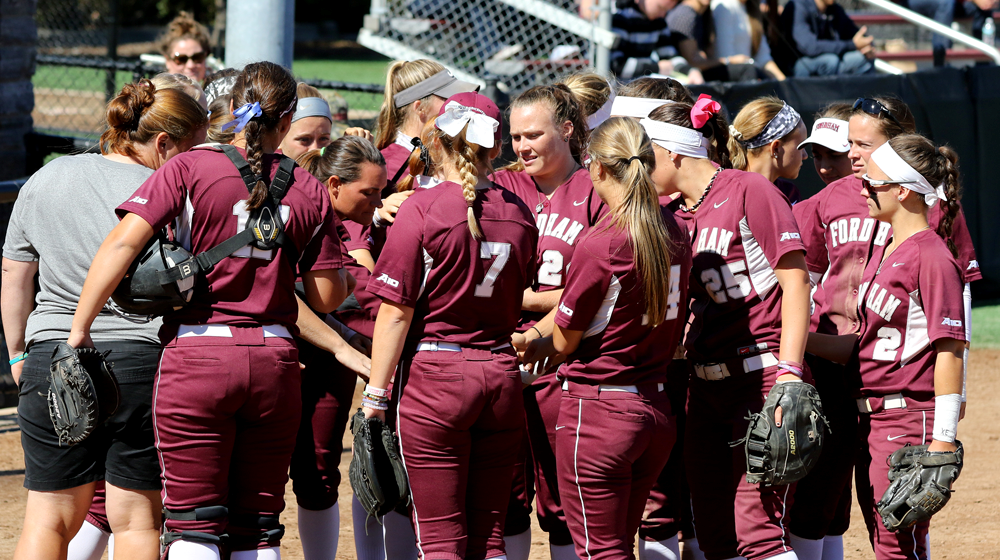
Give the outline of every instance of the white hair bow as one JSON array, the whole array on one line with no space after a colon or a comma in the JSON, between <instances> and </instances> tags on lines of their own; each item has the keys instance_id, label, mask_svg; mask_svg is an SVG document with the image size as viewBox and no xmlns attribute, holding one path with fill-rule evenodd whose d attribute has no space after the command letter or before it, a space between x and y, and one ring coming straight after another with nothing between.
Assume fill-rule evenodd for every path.
<instances>
[{"instance_id":1,"label":"white hair bow","mask_svg":"<svg viewBox=\"0 0 1000 560\"><path fill-rule=\"evenodd\" d=\"M435 120L435 126L451 137L457 137L467 125L466 138L469 142L487 148L492 148L495 144L495 134L499 126L499 121L486 115L479 109L462 105L455 101L451 101L445 107L445 111Z\"/></svg>"}]
</instances>

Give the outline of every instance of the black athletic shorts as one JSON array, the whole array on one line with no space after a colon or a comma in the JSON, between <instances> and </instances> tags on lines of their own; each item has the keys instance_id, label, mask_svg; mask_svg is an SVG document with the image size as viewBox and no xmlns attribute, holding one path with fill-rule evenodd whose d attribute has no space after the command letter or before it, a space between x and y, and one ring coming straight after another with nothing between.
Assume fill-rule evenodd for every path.
<instances>
[{"instance_id":1,"label":"black athletic shorts","mask_svg":"<svg viewBox=\"0 0 1000 560\"><path fill-rule=\"evenodd\" d=\"M58 341L44 341L31 345L19 382L18 418L25 463L25 487L30 490L49 491L69 489L103 479L117 487L134 490L160 490L160 468L154 441L152 406L154 383L161 351L160 344L135 341L95 341L99 351L112 350L108 357L120 387L123 402L105 426L98 427L85 441L73 446L60 446L49 415L46 397L49 387L51 356Z\"/></svg>"}]
</instances>

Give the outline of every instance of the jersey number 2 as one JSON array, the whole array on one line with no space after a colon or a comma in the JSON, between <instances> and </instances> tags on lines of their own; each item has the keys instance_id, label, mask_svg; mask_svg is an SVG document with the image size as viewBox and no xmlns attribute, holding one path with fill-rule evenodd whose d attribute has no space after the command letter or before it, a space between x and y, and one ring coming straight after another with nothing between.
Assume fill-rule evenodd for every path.
<instances>
[{"instance_id":1,"label":"jersey number 2","mask_svg":"<svg viewBox=\"0 0 1000 560\"><path fill-rule=\"evenodd\" d=\"M879 361L895 361L897 350L901 343L901 334L898 329L890 327L881 327L877 334L879 339L874 346L872 358Z\"/></svg>"},{"instance_id":2,"label":"jersey number 2","mask_svg":"<svg viewBox=\"0 0 1000 560\"><path fill-rule=\"evenodd\" d=\"M489 259L495 256L495 259L487 272L483 281L475 287L474 297L491 297L493 293L494 285L499 275L509 258L510 255L511 243L489 242L480 242L480 256L484 259Z\"/></svg>"},{"instance_id":3,"label":"jersey number 2","mask_svg":"<svg viewBox=\"0 0 1000 560\"><path fill-rule=\"evenodd\" d=\"M562 286L562 274L564 258L561 251L550 249L543 252L542 257L542 262L539 268L538 278L539 284L550 286Z\"/></svg>"}]
</instances>

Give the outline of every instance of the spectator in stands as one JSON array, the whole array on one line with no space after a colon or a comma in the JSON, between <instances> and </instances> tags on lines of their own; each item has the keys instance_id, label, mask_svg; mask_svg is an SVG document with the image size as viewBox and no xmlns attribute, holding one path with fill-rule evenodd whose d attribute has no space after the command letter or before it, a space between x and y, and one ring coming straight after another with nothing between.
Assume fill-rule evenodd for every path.
<instances>
[{"instance_id":1,"label":"spectator in stands","mask_svg":"<svg viewBox=\"0 0 1000 560\"><path fill-rule=\"evenodd\" d=\"M873 72L875 53L872 37L867 35L867 27L858 28L836 0L789 0L781 15L782 32L794 42L797 58L792 69L795 76L800 77L848 74L863 74Z\"/></svg>"},{"instance_id":2,"label":"spectator in stands","mask_svg":"<svg viewBox=\"0 0 1000 560\"><path fill-rule=\"evenodd\" d=\"M612 18L612 29L621 39L611 54L611 70L620 80L625 81L651 74L670 74L675 70L673 58L678 57L676 42L668 28L665 16L676 4L677 0L617 0ZM580 16L588 20L596 4L596 0L583 0L580 5Z\"/></svg>"},{"instance_id":3,"label":"spectator in stands","mask_svg":"<svg viewBox=\"0 0 1000 560\"><path fill-rule=\"evenodd\" d=\"M785 76L772 58L770 46L765 31L758 0L711 0L712 15L716 29L715 53L717 57L727 58L740 55L749 57L750 63L772 75L775 79L784 80Z\"/></svg>"},{"instance_id":4,"label":"spectator in stands","mask_svg":"<svg viewBox=\"0 0 1000 560\"><path fill-rule=\"evenodd\" d=\"M754 66L750 57L744 54L736 54L720 58L716 57L715 49L716 29L710 8L711 0L684 0L667 14L667 23L672 33L677 34L677 50L690 66L701 75L704 81L750 81L758 79L769 79L770 76ZM701 81L689 74L689 83L695 84Z\"/></svg>"},{"instance_id":5,"label":"spectator in stands","mask_svg":"<svg viewBox=\"0 0 1000 560\"><path fill-rule=\"evenodd\" d=\"M206 61L211 51L211 43L207 29L193 19L190 13L181 12L168 26L158 40L159 50L166 60L167 72L183 74L200 83L204 80L207 68Z\"/></svg>"},{"instance_id":6,"label":"spectator in stands","mask_svg":"<svg viewBox=\"0 0 1000 560\"><path fill-rule=\"evenodd\" d=\"M949 26L953 23L956 6L955 0L893 0L898 4L926 17L930 18L943 25ZM933 64L936 68L944 65L947 48L951 47L951 41L947 38L936 33L932 35Z\"/></svg>"}]
</instances>

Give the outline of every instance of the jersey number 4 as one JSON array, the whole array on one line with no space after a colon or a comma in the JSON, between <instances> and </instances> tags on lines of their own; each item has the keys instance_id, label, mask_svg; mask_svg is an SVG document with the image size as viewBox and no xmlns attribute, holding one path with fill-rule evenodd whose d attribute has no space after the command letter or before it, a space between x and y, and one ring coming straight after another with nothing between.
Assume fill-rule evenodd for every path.
<instances>
[{"instance_id":1,"label":"jersey number 4","mask_svg":"<svg viewBox=\"0 0 1000 560\"><path fill-rule=\"evenodd\" d=\"M718 304L726 303L731 299L741 299L747 297L751 291L751 286L749 278L746 273L747 268L745 261L741 260L733 263L728 263L717 269L710 268L702 270L700 278L710 296Z\"/></svg>"},{"instance_id":2,"label":"jersey number 4","mask_svg":"<svg viewBox=\"0 0 1000 560\"><path fill-rule=\"evenodd\" d=\"M511 243L489 242L480 242L480 256L484 259L489 259L495 257L495 259L487 272L483 281L475 287L474 297L482 297L487 298L492 296L496 280L510 257Z\"/></svg>"}]
</instances>

